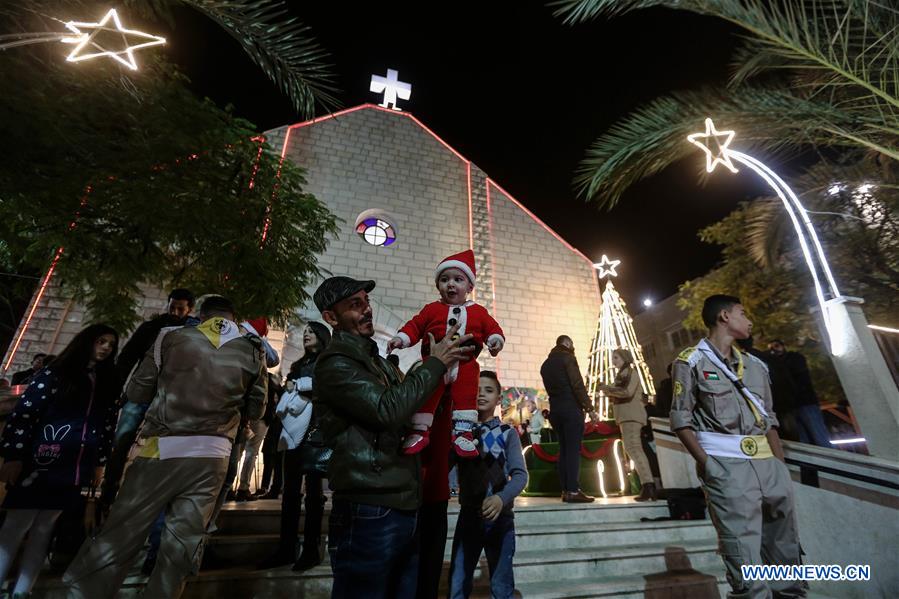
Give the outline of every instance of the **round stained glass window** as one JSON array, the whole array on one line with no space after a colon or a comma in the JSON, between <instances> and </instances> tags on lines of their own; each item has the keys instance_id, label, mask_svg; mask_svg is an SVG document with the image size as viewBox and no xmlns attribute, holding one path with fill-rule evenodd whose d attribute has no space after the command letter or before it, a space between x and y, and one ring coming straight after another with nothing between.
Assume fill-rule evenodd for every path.
<instances>
[{"instance_id":1,"label":"round stained glass window","mask_svg":"<svg viewBox=\"0 0 899 599\"><path fill-rule=\"evenodd\" d=\"M391 224L384 220L376 217L362 219L357 225L356 230L357 234L365 240L368 244L375 246L388 246L392 244L396 241L396 233L394 228Z\"/></svg>"}]
</instances>

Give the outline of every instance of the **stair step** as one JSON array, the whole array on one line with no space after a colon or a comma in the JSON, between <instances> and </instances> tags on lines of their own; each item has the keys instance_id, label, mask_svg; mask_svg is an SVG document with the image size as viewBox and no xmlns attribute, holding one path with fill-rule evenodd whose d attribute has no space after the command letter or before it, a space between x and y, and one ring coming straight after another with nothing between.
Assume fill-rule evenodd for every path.
<instances>
[{"instance_id":1,"label":"stair step","mask_svg":"<svg viewBox=\"0 0 899 599\"><path fill-rule=\"evenodd\" d=\"M681 580L658 580L651 574L647 575L581 579L560 581L545 581L533 583L516 584L516 590L526 599L588 599L606 597L647 597L654 591L666 590L661 596L690 597L690 599L710 599L716 596L698 593L682 594L691 588ZM700 575L710 575L715 577L717 590L721 599L725 598L731 589L726 580L723 564L718 572L696 572ZM816 589L813 584L805 599L835 599L834 595L826 594ZM471 595L471 599L486 599L490 597L489 588L482 585L475 588L475 592Z\"/></svg>"},{"instance_id":2,"label":"stair step","mask_svg":"<svg viewBox=\"0 0 899 599\"><path fill-rule=\"evenodd\" d=\"M646 597L650 591L664 588L670 593L663 596L687 596L697 599L717 599L715 595L698 593L691 589L692 583L681 578L687 573L679 573L678 579L653 580L653 574L609 577L596 577L561 581L553 580L516 584L516 590L524 597L528 599L581 599L607 597ZM712 573L694 572L688 577L700 580L704 576L715 579L714 586L720 597L725 597L729 587L726 580L723 564L719 571ZM683 594L688 591L694 591L689 595Z\"/></svg>"},{"instance_id":3,"label":"stair step","mask_svg":"<svg viewBox=\"0 0 899 599\"><path fill-rule=\"evenodd\" d=\"M550 576L557 580L564 580L644 574L648 572L666 572L666 554L673 547L660 543L624 545L570 549L548 552L530 549L516 552L514 563L517 582L535 582L545 580ZM679 551L686 553L692 568L702 571L713 570L722 567L720 558L717 554L717 542L713 539L695 541L687 541L675 544Z\"/></svg>"},{"instance_id":4,"label":"stair step","mask_svg":"<svg viewBox=\"0 0 899 599\"><path fill-rule=\"evenodd\" d=\"M666 549L675 546L688 556L692 567L719 576L723 575L723 565L716 553L715 533L709 521L639 521L668 515L665 503L637 504L627 498L600 499L594 504L565 504L556 499L523 498L516 501L516 532L518 551L515 558L516 581L526 597L541 596L539 584L551 581L545 596L616 596L614 591L641 592L645 590L644 573L666 571ZM269 556L277 547L280 524L280 501L261 500L256 502L227 504L219 521L220 530L212 539L207 551L214 555L225 569L203 570L199 576L190 578L183 596L187 599L201 599L225 597L329 597L331 574L327 560L320 566L303 573L292 572L289 566L263 571L253 569L255 564ZM59 578L41 577L34 597L53 599L65 597L65 590ZM449 507L448 519L449 531L446 548L443 581L445 587L454 527L460 509L454 501ZM126 580L119 598L137 597L146 577L131 575ZM476 576L476 596L489 596L486 562L482 557ZM574 595L558 594L570 587ZM328 501L323 534L327 531ZM590 587L600 594L591 595Z\"/></svg>"},{"instance_id":5,"label":"stair step","mask_svg":"<svg viewBox=\"0 0 899 599\"><path fill-rule=\"evenodd\" d=\"M516 525L516 543L518 547L544 551L589 546L652 544L672 544L684 541L707 540L715 538L715 533L710 521L618 522L599 524L532 525L517 518ZM278 533L240 534L231 535L217 534L212 537L210 546L220 564L238 566L257 563L276 551L279 539ZM452 548L453 530L449 529L445 551L445 559L449 560Z\"/></svg>"},{"instance_id":6,"label":"stair step","mask_svg":"<svg viewBox=\"0 0 899 599\"><path fill-rule=\"evenodd\" d=\"M300 596L306 599L325 599L330 596L331 576L329 566L320 566L305 573L292 572L288 567L275 570L259 571L244 569L205 572L189 579L181 599L219 599L225 597L248 597L271 599L293 599ZM646 574L621 576L566 579L558 577L554 573L547 576L547 580L528 582L521 582L516 575L516 588L521 597L528 599L579 599L609 597L645 597L648 588ZM66 599L66 589L58 578L41 577L33 594L34 599ZM145 581L144 577L128 577L116 599L138 599ZM490 597L486 571L476 575L472 599L486 599ZM725 598L730 586L725 581L723 563L718 568L705 570L701 573L715 576L720 597ZM807 599L831 599L836 596L818 591L814 583ZM446 593L446 566L441 582L441 597ZM666 589L678 586L668 583Z\"/></svg>"},{"instance_id":7,"label":"stair step","mask_svg":"<svg viewBox=\"0 0 899 599\"><path fill-rule=\"evenodd\" d=\"M298 597L313 599L329 597L332 581L331 569L326 563L303 573L294 572L288 567L262 571L246 568L235 568L205 571L194 577L189 577L181 599L261 598L270 599L294 599ZM34 599L66 599L67 591L60 578L43 577L38 581L33 595ZM140 595L147 579L143 576L128 576L115 599L148 599Z\"/></svg>"},{"instance_id":8,"label":"stair step","mask_svg":"<svg viewBox=\"0 0 899 599\"><path fill-rule=\"evenodd\" d=\"M666 546L646 544L559 550L548 553L538 550L517 551L514 562L516 582L524 597L559 597L622 596L646 591L645 573L666 572ZM261 571L245 567L203 571L198 577L189 577L184 599L208 599L222 597L327 597L331 586L331 572L326 560L322 565L302 573L293 572L289 566ZM724 569L721 560L715 553L714 542L689 542L677 545L686 553L695 569L723 577ZM39 597L53 599L65 597L65 591L59 579L43 578L38 585ZM121 598L135 597L146 580L144 576L128 576L123 587ZM479 587L485 587L488 579L486 561L483 556L474 575ZM449 564L445 561L442 581L446 581Z\"/></svg>"},{"instance_id":9,"label":"stair step","mask_svg":"<svg viewBox=\"0 0 899 599\"><path fill-rule=\"evenodd\" d=\"M598 499L594 504L566 504L557 499L537 498L518 498L515 505L516 521L527 520L528 524L543 525L584 524L603 524L613 522L638 522L642 518L668 517L667 503L661 501L639 504L628 498ZM218 521L219 530L224 534L277 533L280 529L280 500L259 500L254 502L238 503L226 503ZM450 530L454 529L459 510L458 503L454 500L449 503L448 520ZM327 530L327 521L330 510L330 499L325 507L325 516L323 524L323 532Z\"/></svg>"}]
</instances>

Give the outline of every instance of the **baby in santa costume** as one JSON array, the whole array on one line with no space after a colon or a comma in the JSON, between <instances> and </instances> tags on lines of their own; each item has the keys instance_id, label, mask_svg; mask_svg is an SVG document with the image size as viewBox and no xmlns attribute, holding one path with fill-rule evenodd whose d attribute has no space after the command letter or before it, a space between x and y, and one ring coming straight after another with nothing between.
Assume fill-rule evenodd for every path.
<instances>
[{"instance_id":1,"label":"baby in santa costume","mask_svg":"<svg viewBox=\"0 0 899 599\"><path fill-rule=\"evenodd\" d=\"M430 349L426 333L431 333L436 341L440 341L451 327L460 324L457 336L470 335L475 349L446 373L443 382L412 418L413 431L404 441L403 448L404 454L414 454L423 450L429 443L429 432L434 419L434 414L448 386L449 392L449 406L452 410L454 451L461 457L473 458L479 456L473 433L478 422L477 401L479 378L479 365L475 359L485 344L493 357L502 350L505 340L502 329L483 306L467 300L467 296L473 289L476 276L473 250L468 250L445 258L435 269L435 281L441 300L427 305L411 320L401 328L397 335L388 344L388 351L411 347L423 339L422 356L427 357Z\"/></svg>"}]
</instances>

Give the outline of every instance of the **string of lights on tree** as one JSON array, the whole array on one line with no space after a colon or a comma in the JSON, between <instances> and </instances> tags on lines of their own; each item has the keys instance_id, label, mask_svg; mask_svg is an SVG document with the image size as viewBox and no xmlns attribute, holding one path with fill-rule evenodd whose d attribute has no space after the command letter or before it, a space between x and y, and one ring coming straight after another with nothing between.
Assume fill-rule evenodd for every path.
<instances>
[{"instance_id":1,"label":"string of lights on tree","mask_svg":"<svg viewBox=\"0 0 899 599\"><path fill-rule=\"evenodd\" d=\"M632 321L624 301L620 296L609 278L601 297L601 308L596 331L591 349L588 373L588 391L601 419L607 420L612 418L609 398L597 388L601 385L613 385L617 370L612 364L612 351L621 348L628 350L634 358L634 365L639 376L642 390L644 394L651 397L655 397L655 389L653 380L634 331ZM601 262L593 265L599 272L600 279L617 276L616 270L621 260L611 260L604 254Z\"/></svg>"}]
</instances>

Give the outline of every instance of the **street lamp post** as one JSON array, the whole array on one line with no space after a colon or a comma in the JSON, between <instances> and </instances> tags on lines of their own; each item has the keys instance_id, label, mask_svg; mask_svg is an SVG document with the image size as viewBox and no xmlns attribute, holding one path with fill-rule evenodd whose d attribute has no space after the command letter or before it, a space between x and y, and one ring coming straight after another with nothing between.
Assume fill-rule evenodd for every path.
<instances>
[{"instance_id":1,"label":"street lamp post","mask_svg":"<svg viewBox=\"0 0 899 599\"><path fill-rule=\"evenodd\" d=\"M805 261L813 280L818 305L815 310L819 312L825 340L841 383L862 428L871 454L895 460L899 458L899 393L880 350L869 328L861 307L863 299L841 295L839 291L823 249L808 213L794 192L777 174L758 159L729 147L735 136L735 131L718 131L710 118L705 120L705 132L688 135L687 140L706 152L706 171L712 173L719 164L734 173L738 172L734 162L744 165L761 177L782 201L794 227Z\"/></svg>"}]
</instances>

